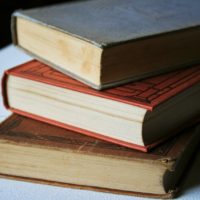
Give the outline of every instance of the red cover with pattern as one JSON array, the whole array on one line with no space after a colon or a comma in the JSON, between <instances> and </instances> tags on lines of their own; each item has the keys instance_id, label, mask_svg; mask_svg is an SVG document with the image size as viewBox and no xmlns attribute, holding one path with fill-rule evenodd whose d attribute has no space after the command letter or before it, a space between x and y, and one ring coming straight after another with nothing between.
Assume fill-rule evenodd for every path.
<instances>
[{"instance_id":1,"label":"red cover with pattern","mask_svg":"<svg viewBox=\"0 0 200 200\"><path fill-rule=\"evenodd\" d=\"M40 62L35 60L29 62L8 70L5 74L9 74L49 84L56 86L73 90L80 92L102 97L105 98L114 100L141 107L152 111L154 107L160 104L178 93L190 87L196 83L200 81L200 65L198 65L162 75L157 76L140 81L135 82L131 83L121 86L101 91L98 91L68 76L63 74Z\"/></svg>"},{"instance_id":2,"label":"red cover with pattern","mask_svg":"<svg viewBox=\"0 0 200 200\"><path fill-rule=\"evenodd\" d=\"M162 75L157 76L143 80L131 83L121 86L101 91L96 90L91 88L84 84L68 76L63 74L40 62L35 60L29 62L16 67L9 70L5 72L3 79L3 90L4 102L5 106L14 112L19 114L62 127L86 134L87 135L102 139L128 147L136 149L143 151L146 151L150 148L156 145L159 142L143 147L145 146L136 145L131 143L125 142L95 133L55 121L45 118L33 115L29 113L11 108L9 108L6 92L6 84L8 75L11 75L28 79L68 89L73 90L91 95L93 95L129 104L134 106L138 106L146 109L152 111L154 108L168 99L192 86L200 81L200 65L197 65Z\"/></svg>"}]
</instances>

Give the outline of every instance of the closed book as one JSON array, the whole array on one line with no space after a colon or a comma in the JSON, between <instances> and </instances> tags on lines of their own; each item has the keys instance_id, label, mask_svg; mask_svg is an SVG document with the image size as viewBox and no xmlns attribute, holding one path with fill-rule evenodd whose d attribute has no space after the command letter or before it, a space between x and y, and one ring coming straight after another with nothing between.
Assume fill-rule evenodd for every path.
<instances>
[{"instance_id":1,"label":"closed book","mask_svg":"<svg viewBox=\"0 0 200 200\"><path fill-rule=\"evenodd\" d=\"M8 70L3 79L3 93L5 105L13 112L62 127L91 136L143 151L146 151L179 131L189 124L194 122L199 115L200 111L200 66L197 65L171 73L162 75L110 89L99 91L95 90L68 76L63 74L40 62L34 60L29 62Z\"/></svg>"},{"instance_id":2,"label":"closed book","mask_svg":"<svg viewBox=\"0 0 200 200\"><path fill-rule=\"evenodd\" d=\"M177 137L155 148L149 153L144 153L134 150L105 142L64 129L17 115L13 115L3 122L0 126L0 176L15 179L56 185L60 186L84 189L122 194L162 198L171 198L176 194L182 173L187 171L186 167L192 157L192 155L199 143L200 137L199 130L189 129Z\"/></svg>"},{"instance_id":3,"label":"closed book","mask_svg":"<svg viewBox=\"0 0 200 200\"><path fill-rule=\"evenodd\" d=\"M191 1L185 0L166 0L162 1L148 0L126 0L125 4L123 0L103 0L93 1L81 1L69 2L57 5L17 11L13 14L12 21L13 42L19 47L23 49L41 61L67 74L72 76L97 89L100 89L117 85L179 68L200 61L200 52L199 48L200 44L200 14L199 9L200 5L200 1L196 0Z\"/></svg>"}]
</instances>

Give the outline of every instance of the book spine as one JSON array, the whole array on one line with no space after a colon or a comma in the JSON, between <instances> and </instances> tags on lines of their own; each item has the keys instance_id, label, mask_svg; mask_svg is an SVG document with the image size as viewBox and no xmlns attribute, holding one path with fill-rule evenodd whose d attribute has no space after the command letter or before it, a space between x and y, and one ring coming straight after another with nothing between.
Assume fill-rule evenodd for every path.
<instances>
[{"instance_id":1,"label":"book spine","mask_svg":"<svg viewBox=\"0 0 200 200\"><path fill-rule=\"evenodd\" d=\"M2 85L1 83L2 91L3 103L6 108L9 109L8 98L7 91L6 87L7 88L8 73L8 71L5 71L3 76L2 79Z\"/></svg>"},{"instance_id":2,"label":"book spine","mask_svg":"<svg viewBox=\"0 0 200 200\"><path fill-rule=\"evenodd\" d=\"M11 17L11 35L13 44L17 46L18 44L17 29L17 13L19 12L14 12Z\"/></svg>"}]
</instances>

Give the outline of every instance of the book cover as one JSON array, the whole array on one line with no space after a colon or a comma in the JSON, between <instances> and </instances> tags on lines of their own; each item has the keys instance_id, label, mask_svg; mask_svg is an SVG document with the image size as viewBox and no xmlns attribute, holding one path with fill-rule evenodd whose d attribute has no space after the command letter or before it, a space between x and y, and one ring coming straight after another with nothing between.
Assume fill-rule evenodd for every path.
<instances>
[{"instance_id":1,"label":"book cover","mask_svg":"<svg viewBox=\"0 0 200 200\"><path fill-rule=\"evenodd\" d=\"M101 47L107 47L137 39L170 32L173 31L177 31L188 28L199 27L200 14L199 12L200 2L197 0L190 2L186 0L171 0L158 2L154 0L145 1L127 0L125 5L123 0L117 0L104 1L106 0L92 1L88 0L86 1L79 1L59 4L54 6L50 6L26 10L22 10L16 13L16 16L27 18L36 22L56 29Z\"/></svg>"},{"instance_id":2,"label":"book cover","mask_svg":"<svg viewBox=\"0 0 200 200\"><path fill-rule=\"evenodd\" d=\"M6 71L3 80L3 92L4 100L6 107L9 107L6 96L6 81L8 74L12 75L52 85L59 87L77 91L83 93L117 101L147 109L151 111L157 106L161 104L167 100L200 82L200 65L196 65L169 73L134 82L113 88L101 91L97 91L82 83L74 79L69 76L63 74L40 62L36 60L31 61Z\"/></svg>"},{"instance_id":3,"label":"book cover","mask_svg":"<svg viewBox=\"0 0 200 200\"><path fill-rule=\"evenodd\" d=\"M76 133L75 135L73 131L60 128L28 118L17 115L13 115L0 124L0 146L4 146L8 144L10 146L9 153L13 151L12 156L20 156L20 151L15 155L14 150L12 150L12 146L23 147L27 148L26 152L31 156L31 152L33 148L38 149L50 150L47 157L51 158L51 152L53 154L61 152L65 152L66 156L70 152L82 155L86 155L98 157L98 156L112 159L123 160L127 160L133 162L147 162L153 165L157 165L162 168L166 168L166 173L165 178L169 180L178 171L176 178L167 186L166 193L160 194L146 193L145 190L139 192L118 190L104 187L105 188L89 185L78 185L65 182L59 182L52 179L46 179L41 176L41 177L30 175L32 170L28 163L27 159L26 164L20 167L26 173L20 176L21 170L19 172L17 166L13 166L15 170L9 173L9 168L3 171L1 166L0 176L14 179L55 185L59 186L91 190L121 194L141 196L161 198L171 198L175 195L181 175L193 153L200 139L198 129L195 133L194 128L186 130L185 133L180 135L153 149L148 153L144 153L134 150L109 143ZM38 156L38 162L33 163L37 170L37 174L41 171L37 168L42 161L43 156L41 153L39 158ZM0 155L0 160L4 161L3 152ZM51 160L48 166L45 167L49 169L51 165ZM6 161L10 163L10 168L12 168L11 162ZM27 173L27 168L31 172ZM54 171L59 175L56 171L56 167Z\"/></svg>"},{"instance_id":4,"label":"book cover","mask_svg":"<svg viewBox=\"0 0 200 200\"><path fill-rule=\"evenodd\" d=\"M12 20L13 43L35 57L37 59L64 73L69 75L81 81L98 90L115 86L170 71L199 62L200 56L198 47L200 43L199 36L200 31L199 24L200 17L199 8L200 4L198 0L190 2L186 0L155 1L155 0L146 1L128 0L125 5L123 0L118 0L104 1L106 0L92 1L83 1L69 2L56 5L33 9L16 11L13 15Z\"/></svg>"}]
</instances>

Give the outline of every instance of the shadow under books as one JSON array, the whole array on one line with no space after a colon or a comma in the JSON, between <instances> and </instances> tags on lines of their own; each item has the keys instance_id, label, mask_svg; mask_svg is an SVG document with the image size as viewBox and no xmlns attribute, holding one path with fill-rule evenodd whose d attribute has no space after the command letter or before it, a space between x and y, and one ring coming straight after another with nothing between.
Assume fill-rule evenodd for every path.
<instances>
[{"instance_id":1,"label":"shadow under books","mask_svg":"<svg viewBox=\"0 0 200 200\"><path fill-rule=\"evenodd\" d=\"M199 172L200 166L200 147L199 147L196 154L194 156L191 160L188 167L185 171L185 174L183 174L183 183L181 184L180 193L179 195L183 196L182 195L187 193L188 191L192 191L199 187L200 189L200 176Z\"/></svg>"}]
</instances>

